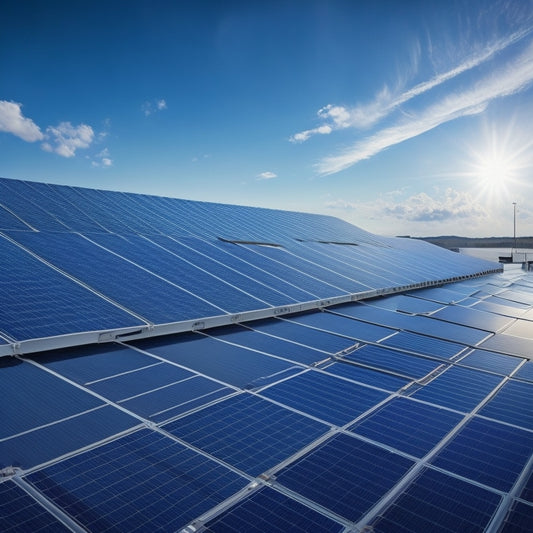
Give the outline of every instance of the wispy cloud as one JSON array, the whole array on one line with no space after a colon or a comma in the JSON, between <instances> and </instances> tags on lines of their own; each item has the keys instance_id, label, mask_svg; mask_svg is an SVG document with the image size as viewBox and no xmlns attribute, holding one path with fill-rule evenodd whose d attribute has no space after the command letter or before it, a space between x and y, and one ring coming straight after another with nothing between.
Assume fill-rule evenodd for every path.
<instances>
[{"instance_id":1,"label":"wispy cloud","mask_svg":"<svg viewBox=\"0 0 533 533\"><path fill-rule=\"evenodd\" d=\"M351 148L336 156L324 158L318 165L319 173L326 175L341 171L362 160L367 159L387 148L422 134L442 124L461 117L481 113L492 100L514 94L523 90L533 82L533 44L530 44L527 48L519 57L502 68L495 71L478 82L470 89L460 92L450 94L417 114L412 114L408 119L397 125L382 130L373 135L358 142Z\"/></svg>"},{"instance_id":2,"label":"wispy cloud","mask_svg":"<svg viewBox=\"0 0 533 533\"><path fill-rule=\"evenodd\" d=\"M94 132L91 126L85 124L81 124L77 126L73 126L70 122L62 122L56 127L49 126L46 130L46 142L42 143L42 148L46 151L55 153L63 157L69 158L75 156L76 150L81 149L88 148L94 140Z\"/></svg>"},{"instance_id":3,"label":"wispy cloud","mask_svg":"<svg viewBox=\"0 0 533 533\"><path fill-rule=\"evenodd\" d=\"M109 148L105 148L101 151L95 155L91 163L93 167L100 167L107 168L113 166L113 161L110 157L110 153L108 149Z\"/></svg>"},{"instance_id":4,"label":"wispy cloud","mask_svg":"<svg viewBox=\"0 0 533 533\"><path fill-rule=\"evenodd\" d=\"M351 107L330 104L320 109L317 114L325 123L314 128L302 131L291 136L289 140L296 143L306 141L312 136L318 134L329 134L336 130L351 128L363 129L368 128L376 124L400 106L415 98L492 59L496 55L524 38L533 31L532 27L512 33L511 35L493 42L464 60L454 67L442 73L436 75L432 78L396 95L388 86L383 87L377 94L372 102ZM419 55L419 49L415 55Z\"/></svg>"},{"instance_id":5,"label":"wispy cloud","mask_svg":"<svg viewBox=\"0 0 533 533\"><path fill-rule=\"evenodd\" d=\"M141 107L143 112L146 117L154 113L167 109L167 104L165 99L155 99L157 100L145 101Z\"/></svg>"},{"instance_id":6,"label":"wispy cloud","mask_svg":"<svg viewBox=\"0 0 533 533\"><path fill-rule=\"evenodd\" d=\"M43 140L44 136L39 127L30 119L23 116L21 108L23 104L2 100L0 102L0 131L10 133L28 142L33 142Z\"/></svg>"},{"instance_id":7,"label":"wispy cloud","mask_svg":"<svg viewBox=\"0 0 533 533\"><path fill-rule=\"evenodd\" d=\"M276 176L278 175L273 172L269 171L265 171L257 175L256 178L259 180L267 180L272 179L278 177Z\"/></svg>"}]
</instances>

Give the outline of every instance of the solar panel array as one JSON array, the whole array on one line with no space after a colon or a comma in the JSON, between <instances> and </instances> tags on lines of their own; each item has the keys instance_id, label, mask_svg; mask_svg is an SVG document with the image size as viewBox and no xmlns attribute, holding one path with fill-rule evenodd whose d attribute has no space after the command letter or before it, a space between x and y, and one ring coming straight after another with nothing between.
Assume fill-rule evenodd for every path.
<instances>
[{"instance_id":1,"label":"solar panel array","mask_svg":"<svg viewBox=\"0 0 533 533\"><path fill-rule=\"evenodd\" d=\"M260 319L154 337L113 339L109 342L0 357L0 416L0 530L5 531L304 531L529 531L533 516L533 277L519 268L477 277L492 267L415 241L382 239L329 218L184 201L0 180L4 250L10 263L0 279L0 295L20 305L2 308L1 333L7 347L40 336L156 324L158 320L203 319L218 305L227 314L255 309L256 301L280 295L301 303L300 295L332 288L329 298L374 278L375 288L398 287L404 292L291 313L294 308ZM183 226L190 229L196 215L204 233L184 238L168 233L144 233L149 225L161 231L173 212L191 213ZM292 261L302 261L294 278L279 277L279 286L265 282L279 264L289 269ZM439 287L414 290L419 282L458 277L469 278ZM198 267L218 282L201 281L203 293L193 285ZM221 227L199 216L212 210ZM252 240L278 245L268 247L241 243ZM244 281L265 291L241 290ZM213 277L212 261L225 270ZM278 253L289 255L291 261L277 262ZM274 233L262 234L259 220ZM240 216L250 226L239 232ZM391 285L377 283L384 273ZM218 239L227 235L239 245Z\"/></svg>"}]
</instances>

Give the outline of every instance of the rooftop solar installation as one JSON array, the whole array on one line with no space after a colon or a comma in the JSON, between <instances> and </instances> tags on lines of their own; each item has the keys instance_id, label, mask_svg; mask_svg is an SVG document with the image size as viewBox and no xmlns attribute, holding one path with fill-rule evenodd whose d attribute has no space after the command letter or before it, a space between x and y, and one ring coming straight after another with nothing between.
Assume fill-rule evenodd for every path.
<instances>
[{"instance_id":1,"label":"rooftop solar installation","mask_svg":"<svg viewBox=\"0 0 533 533\"><path fill-rule=\"evenodd\" d=\"M359 531L529 531L533 516L533 333L533 274L513 264L507 267L441 249L418 240L379 237L333 217L63 186L0 178L0 421L0 530L5 531L177 531L181 533L321 531L348 533Z\"/></svg>"}]
</instances>

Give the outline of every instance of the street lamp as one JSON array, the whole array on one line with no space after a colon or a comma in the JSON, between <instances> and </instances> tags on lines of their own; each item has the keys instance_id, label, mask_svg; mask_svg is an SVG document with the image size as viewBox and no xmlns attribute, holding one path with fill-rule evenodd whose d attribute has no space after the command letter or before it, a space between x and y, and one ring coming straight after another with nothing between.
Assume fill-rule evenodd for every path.
<instances>
[{"instance_id":1,"label":"street lamp","mask_svg":"<svg viewBox=\"0 0 533 533\"><path fill-rule=\"evenodd\" d=\"M517 247L516 236L516 202L513 202L514 212L514 236L513 238L514 246L515 252Z\"/></svg>"}]
</instances>

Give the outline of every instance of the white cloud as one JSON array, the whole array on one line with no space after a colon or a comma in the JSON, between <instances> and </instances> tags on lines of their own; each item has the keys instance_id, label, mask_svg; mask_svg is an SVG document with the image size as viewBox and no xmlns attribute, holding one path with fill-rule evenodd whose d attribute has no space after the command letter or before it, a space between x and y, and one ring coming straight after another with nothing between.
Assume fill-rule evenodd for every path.
<instances>
[{"instance_id":1,"label":"white cloud","mask_svg":"<svg viewBox=\"0 0 533 533\"><path fill-rule=\"evenodd\" d=\"M44 137L39 127L31 119L24 117L21 111L22 104L8 101L0 101L0 131L8 132L28 142L35 142L43 139Z\"/></svg>"},{"instance_id":2,"label":"white cloud","mask_svg":"<svg viewBox=\"0 0 533 533\"><path fill-rule=\"evenodd\" d=\"M105 148L95 156L91 163L93 167L110 167L113 165L113 161L110 157L110 154L108 148Z\"/></svg>"},{"instance_id":3,"label":"white cloud","mask_svg":"<svg viewBox=\"0 0 533 533\"><path fill-rule=\"evenodd\" d=\"M400 193L396 191L384 195L370 202L351 202L344 200L337 200L328 202L325 207L346 211L358 212L371 219L378 220L385 218L401 221L424 223L459 221L473 221L478 222L489 217L486 209L469 193L448 188L443 193L437 190L433 196L425 192L412 195L403 200L396 200Z\"/></svg>"},{"instance_id":4,"label":"white cloud","mask_svg":"<svg viewBox=\"0 0 533 533\"><path fill-rule=\"evenodd\" d=\"M361 141L339 155L325 158L319 163L318 167L320 174L332 174L347 168L360 161L371 157L387 148L422 134L442 124L463 116L477 114L483 111L493 99L499 98L517 93L523 90L533 82L533 46L531 43L524 53L514 61L483 79L471 88L459 93L451 94L428 107L417 115L413 115L407 120L395 126L384 129Z\"/></svg>"},{"instance_id":5,"label":"white cloud","mask_svg":"<svg viewBox=\"0 0 533 533\"><path fill-rule=\"evenodd\" d=\"M526 37L533 29L528 28L514 33L509 36L491 43L481 50L476 52L448 71L438 74L432 78L396 95L386 86L381 89L371 103L359 104L350 108L329 104L318 111L318 115L325 123L315 128L299 132L290 137L291 142L305 142L312 136L318 134L328 134L335 130L350 128L365 129L374 125L400 106L442 84L492 59L495 55ZM421 55L417 48L415 56ZM418 62L416 56L411 62Z\"/></svg>"},{"instance_id":6,"label":"white cloud","mask_svg":"<svg viewBox=\"0 0 533 533\"><path fill-rule=\"evenodd\" d=\"M154 113L160 111L167 109L167 104L165 99L157 99L155 100L147 101L143 103L141 107L143 112L145 116L149 116Z\"/></svg>"},{"instance_id":7,"label":"white cloud","mask_svg":"<svg viewBox=\"0 0 533 533\"><path fill-rule=\"evenodd\" d=\"M256 176L257 179L260 180L265 180L272 179L277 177L277 174L274 173L269 171L265 171L267 172L263 172Z\"/></svg>"},{"instance_id":8,"label":"white cloud","mask_svg":"<svg viewBox=\"0 0 533 533\"><path fill-rule=\"evenodd\" d=\"M74 156L77 149L81 149L88 148L94 140L94 131L90 126L83 124L74 127L70 122L62 122L56 127L49 126L46 130L46 142L42 143L42 148L46 151L55 153L63 157L69 158Z\"/></svg>"}]
</instances>

